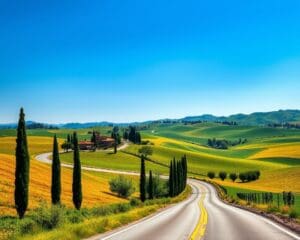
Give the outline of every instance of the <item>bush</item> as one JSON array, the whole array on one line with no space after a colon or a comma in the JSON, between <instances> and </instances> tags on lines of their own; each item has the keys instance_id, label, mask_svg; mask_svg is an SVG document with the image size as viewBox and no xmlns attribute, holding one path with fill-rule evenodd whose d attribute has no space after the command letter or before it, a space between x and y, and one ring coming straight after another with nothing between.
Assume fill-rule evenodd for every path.
<instances>
[{"instance_id":1,"label":"bush","mask_svg":"<svg viewBox=\"0 0 300 240\"><path fill-rule=\"evenodd\" d=\"M132 180L129 178L124 177L123 175L119 175L119 176L109 181L110 189L111 191L116 193L121 197L128 197L134 192L134 188Z\"/></svg>"},{"instance_id":2,"label":"bush","mask_svg":"<svg viewBox=\"0 0 300 240\"><path fill-rule=\"evenodd\" d=\"M153 178L153 196L154 198L158 198L167 197L169 193L168 184L169 183L165 180L161 179L159 175L157 173ZM148 185L149 183L147 180L147 188L148 190Z\"/></svg>"},{"instance_id":3,"label":"bush","mask_svg":"<svg viewBox=\"0 0 300 240\"><path fill-rule=\"evenodd\" d=\"M215 173L211 171L209 172L208 172L207 176L211 179L215 178Z\"/></svg>"},{"instance_id":4,"label":"bush","mask_svg":"<svg viewBox=\"0 0 300 240\"><path fill-rule=\"evenodd\" d=\"M130 205L133 206L140 206L142 203L139 199L135 198L131 198L130 201Z\"/></svg>"},{"instance_id":5,"label":"bush","mask_svg":"<svg viewBox=\"0 0 300 240\"><path fill-rule=\"evenodd\" d=\"M236 173L230 173L230 175L229 176L232 181L235 182L235 181L238 177Z\"/></svg>"},{"instance_id":6,"label":"bush","mask_svg":"<svg viewBox=\"0 0 300 240\"><path fill-rule=\"evenodd\" d=\"M226 179L227 175L227 173L223 171L222 170L219 174L220 179L223 181Z\"/></svg>"},{"instance_id":7,"label":"bush","mask_svg":"<svg viewBox=\"0 0 300 240\"><path fill-rule=\"evenodd\" d=\"M291 208L289 212L289 217L292 218L297 218L298 216L298 215L297 211L293 208Z\"/></svg>"},{"instance_id":8,"label":"bush","mask_svg":"<svg viewBox=\"0 0 300 240\"><path fill-rule=\"evenodd\" d=\"M36 223L44 229L50 230L58 226L63 223L64 219L64 211L63 207L59 206L60 205L55 205L50 208L47 208L46 205L42 204L41 206L37 208L35 212L33 213L32 218Z\"/></svg>"},{"instance_id":9,"label":"bush","mask_svg":"<svg viewBox=\"0 0 300 240\"><path fill-rule=\"evenodd\" d=\"M22 220L21 220L19 224L19 231L21 235L27 234L30 233L35 232L38 227L36 222L32 219L30 218L26 218Z\"/></svg>"}]
</instances>

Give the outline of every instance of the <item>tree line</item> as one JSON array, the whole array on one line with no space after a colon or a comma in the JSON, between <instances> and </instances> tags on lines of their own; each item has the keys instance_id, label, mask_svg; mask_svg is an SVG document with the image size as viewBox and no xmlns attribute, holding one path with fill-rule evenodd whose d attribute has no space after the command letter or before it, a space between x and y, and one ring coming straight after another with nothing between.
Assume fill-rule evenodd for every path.
<instances>
[{"instance_id":1,"label":"tree line","mask_svg":"<svg viewBox=\"0 0 300 240\"><path fill-rule=\"evenodd\" d=\"M21 108L19 118L17 130L16 150L15 187L14 195L15 205L16 210L19 216L19 218L23 218L28 207L29 191L30 158L29 156L27 138L25 122L25 116L23 108ZM75 208L79 210L81 208L82 200L81 170L77 133L75 131L72 137L73 149L74 147L73 158L74 164L73 171L72 194L72 198ZM51 201L53 205L61 204L61 174L58 143L56 135L54 135L53 144L53 159L52 166L51 189Z\"/></svg>"},{"instance_id":2,"label":"tree line","mask_svg":"<svg viewBox=\"0 0 300 240\"><path fill-rule=\"evenodd\" d=\"M295 205L295 195L291 192L283 192L282 194L278 193L266 192L259 193L255 193L249 192L251 193L246 193L238 192L236 194L238 198L247 201L248 203L250 202L258 204L270 204L277 200L277 204L279 208L280 204L280 197L282 200L284 205L289 206Z\"/></svg>"},{"instance_id":3,"label":"tree line","mask_svg":"<svg viewBox=\"0 0 300 240\"><path fill-rule=\"evenodd\" d=\"M218 149L228 149L229 146L235 146L240 144L244 144L248 141L247 140L245 137L244 139L240 138L238 140L232 141L224 139L221 139L219 140L215 138L211 138L213 139L208 139L207 144L210 147Z\"/></svg>"},{"instance_id":4,"label":"tree line","mask_svg":"<svg viewBox=\"0 0 300 240\"><path fill-rule=\"evenodd\" d=\"M240 174L235 173L231 173L230 172L229 177L234 183L238 178L243 182L247 182L254 181L259 179L260 175L261 174L259 170L255 171L250 171L239 173ZM218 175L221 180L224 181L228 176L227 172L223 171L220 171ZM207 175L210 179L214 179L216 176L215 172L211 171L210 170L207 174Z\"/></svg>"}]
</instances>

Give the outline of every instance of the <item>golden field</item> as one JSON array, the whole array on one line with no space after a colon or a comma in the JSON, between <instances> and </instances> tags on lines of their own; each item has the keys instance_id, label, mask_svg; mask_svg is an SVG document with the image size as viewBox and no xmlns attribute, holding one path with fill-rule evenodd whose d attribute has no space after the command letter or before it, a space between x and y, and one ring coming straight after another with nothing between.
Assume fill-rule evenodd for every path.
<instances>
[{"instance_id":1,"label":"golden field","mask_svg":"<svg viewBox=\"0 0 300 240\"><path fill-rule=\"evenodd\" d=\"M0 214L15 214L14 203L14 182L15 160L14 154L15 144L15 138L11 137L2 137L0 140L0 203ZM115 175L102 173L91 173L83 171L82 174L83 202L83 207L90 207L110 203L124 202L125 200L117 197L110 192L108 181ZM31 157L30 168L30 180L29 209L36 207L42 200L50 203L51 199L50 191L51 181L51 166L37 161L32 157ZM72 169L62 168L62 177L61 181L62 185L62 193L61 197L62 203L68 206L72 206ZM50 152L52 149L52 138L46 137L28 137L29 149L31 156L42 152Z\"/></svg>"}]
</instances>

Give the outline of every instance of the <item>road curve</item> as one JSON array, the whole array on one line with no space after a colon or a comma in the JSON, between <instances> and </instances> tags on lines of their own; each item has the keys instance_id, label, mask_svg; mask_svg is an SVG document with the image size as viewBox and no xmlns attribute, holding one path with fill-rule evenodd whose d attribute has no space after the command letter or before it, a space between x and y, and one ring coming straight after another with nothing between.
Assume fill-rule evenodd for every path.
<instances>
[{"instance_id":1,"label":"road curve","mask_svg":"<svg viewBox=\"0 0 300 240\"><path fill-rule=\"evenodd\" d=\"M294 239L300 240L300 236L295 233L268 219L245 210L228 205L222 202L218 197L215 188L209 184L197 180L189 179L188 181L192 188L192 194L188 199L164 210L157 214L116 230L90 238L90 240L146 240L178 240L191 239L220 240L288 240ZM88 171L107 172L121 174L136 174L138 173L113 170L85 167L81 168ZM47 153L36 156L37 160L47 163L51 163L48 157L52 153ZM72 167L72 164L61 164L65 167Z\"/></svg>"}]
</instances>

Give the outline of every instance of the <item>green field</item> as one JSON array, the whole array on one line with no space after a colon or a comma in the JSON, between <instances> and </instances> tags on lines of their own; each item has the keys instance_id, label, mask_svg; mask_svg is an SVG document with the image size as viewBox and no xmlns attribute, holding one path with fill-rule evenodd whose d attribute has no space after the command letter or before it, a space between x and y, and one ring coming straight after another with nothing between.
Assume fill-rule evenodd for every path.
<instances>
[{"instance_id":1,"label":"green field","mask_svg":"<svg viewBox=\"0 0 300 240\"><path fill-rule=\"evenodd\" d=\"M174 157L179 158L186 153L190 175L202 176L206 175L208 171L215 171L217 175L218 171L234 172L239 173L244 171L253 170L261 170L261 178L257 181L246 183L233 183L227 180L222 182L215 180L225 186L241 188L246 190L269 191L275 192L288 191L300 192L300 130L292 129L246 126L229 126L216 123L202 123L185 125L178 123L174 124L152 124L148 126L147 130L141 131L143 140L149 140L153 149L153 155L148 157L153 161L147 161L146 164L147 171L152 170L159 173L168 174L168 168L166 167ZM138 172L140 167L140 159L136 155L141 145L132 145L114 155L110 151L85 152L81 152L81 160L82 164L87 166ZM208 138L226 139L234 142L240 138L247 139L246 143L230 147L226 150L223 150L211 148L206 145ZM49 137L56 133L62 142L66 137L68 133L75 131L71 129L60 129L58 130L28 130L28 136L36 136ZM2 144L0 140L0 151L11 154L14 150L14 146L7 147L5 140ZM89 139L90 135L87 133L93 129L77 129L80 139ZM62 161L68 163L72 163L72 153L64 153L60 155ZM0 139L6 139L5 136L15 136L15 130L0 130L0 136L5 137ZM107 127L101 127L96 129L105 135L109 135L111 128ZM35 152L41 152L42 148Z\"/></svg>"}]
</instances>

